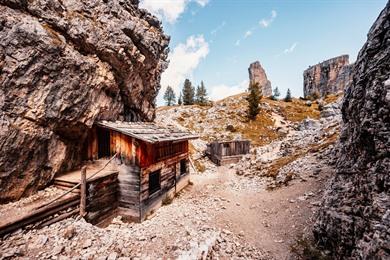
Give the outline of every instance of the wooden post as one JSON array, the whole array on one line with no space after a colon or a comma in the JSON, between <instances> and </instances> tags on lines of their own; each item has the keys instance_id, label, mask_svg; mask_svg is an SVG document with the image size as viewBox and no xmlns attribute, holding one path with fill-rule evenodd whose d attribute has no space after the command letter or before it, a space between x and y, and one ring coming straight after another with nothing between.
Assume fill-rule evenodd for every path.
<instances>
[{"instance_id":1,"label":"wooden post","mask_svg":"<svg viewBox=\"0 0 390 260\"><path fill-rule=\"evenodd\" d=\"M86 166L83 166L81 170L81 174L80 185L81 183L80 192L80 216L83 217L86 215Z\"/></svg>"}]
</instances>

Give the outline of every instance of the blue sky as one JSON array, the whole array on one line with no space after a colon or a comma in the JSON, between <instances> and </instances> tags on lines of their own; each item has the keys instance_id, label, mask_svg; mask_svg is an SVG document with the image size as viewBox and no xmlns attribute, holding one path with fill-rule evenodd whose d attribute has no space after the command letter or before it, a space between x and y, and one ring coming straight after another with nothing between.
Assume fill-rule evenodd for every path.
<instances>
[{"instance_id":1,"label":"blue sky","mask_svg":"<svg viewBox=\"0 0 390 260\"><path fill-rule=\"evenodd\" d=\"M202 79L212 99L216 100L246 90L248 83L248 65L258 59L264 68L273 87L278 86L284 96L288 87L294 96L301 96L303 92L303 72L308 66L342 54L349 54L351 62L355 61L358 53L365 41L369 29L388 1L384 0L273 0L141 0L141 6L158 16L163 22L164 31L171 36L170 49L170 64L167 70L162 76L162 88L159 93L158 104L163 105L162 95L167 85L171 85L178 95L185 78L189 78L196 86Z\"/></svg>"}]
</instances>

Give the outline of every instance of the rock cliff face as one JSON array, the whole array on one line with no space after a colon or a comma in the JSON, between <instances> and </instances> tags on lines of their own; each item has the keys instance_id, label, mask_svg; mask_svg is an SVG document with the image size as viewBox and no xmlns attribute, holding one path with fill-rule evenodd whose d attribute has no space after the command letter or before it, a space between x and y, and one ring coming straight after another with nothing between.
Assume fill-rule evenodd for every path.
<instances>
[{"instance_id":1,"label":"rock cliff face","mask_svg":"<svg viewBox=\"0 0 390 260\"><path fill-rule=\"evenodd\" d=\"M353 73L353 82L346 90L342 110L344 124L340 139L340 143L337 166L338 170L326 192L323 203L315 228L315 236L320 243L334 253L335 258L372 259L390 259L390 160L390 21L390 1L369 31L367 41L360 52Z\"/></svg>"},{"instance_id":2,"label":"rock cliff face","mask_svg":"<svg viewBox=\"0 0 390 260\"><path fill-rule=\"evenodd\" d=\"M310 67L304 71L303 75L304 79L304 97L315 96L322 97L328 94L336 93L344 90L344 88L350 84L352 78L351 73L353 65L349 65L349 55L344 55L342 56L336 57Z\"/></svg>"},{"instance_id":3,"label":"rock cliff face","mask_svg":"<svg viewBox=\"0 0 390 260\"><path fill-rule=\"evenodd\" d=\"M87 0L83 1L75 0L62 1L58 0L0 0L0 191L0 202L12 200L31 193L45 186L57 172L67 170L78 165L80 161L80 154L87 129L91 127L95 120L153 120L155 113L155 98L159 89L160 76L166 65L169 37L163 34L160 22L153 16L145 11L139 9L137 0L126 1L114 0L105 1Z\"/></svg>"},{"instance_id":4,"label":"rock cliff face","mask_svg":"<svg viewBox=\"0 0 390 260\"><path fill-rule=\"evenodd\" d=\"M251 84L256 83L258 83L262 88L262 92L263 96L267 97L272 95L272 88L271 83L267 78L265 71L258 60L255 62L250 64L250 66L248 69L250 82Z\"/></svg>"}]
</instances>

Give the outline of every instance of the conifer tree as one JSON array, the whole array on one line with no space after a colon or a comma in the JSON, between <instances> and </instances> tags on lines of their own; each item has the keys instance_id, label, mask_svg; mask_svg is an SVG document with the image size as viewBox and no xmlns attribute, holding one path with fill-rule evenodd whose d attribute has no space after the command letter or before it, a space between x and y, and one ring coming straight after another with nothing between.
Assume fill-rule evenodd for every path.
<instances>
[{"instance_id":1,"label":"conifer tree","mask_svg":"<svg viewBox=\"0 0 390 260\"><path fill-rule=\"evenodd\" d=\"M197 87L196 92L196 104L203 106L203 105L207 105L208 100L207 97L207 91L204 85L204 83L205 82L201 81L201 85Z\"/></svg>"},{"instance_id":2,"label":"conifer tree","mask_svg":"<svg viewBox=\"0 0 390 260\"><path fill-rule=\"evenodd\" d=\"M248 104L247 116L250 120L254 120L260 111L259 102L262 97L262 93L260 87L258 83L251 83L249 86L249 93L247 98Z\"/></svg>"},{"instance_id":3,"label":"conifer tree","mask_svg":"<svg viewBox=\"0 0 390 260\"><path fill-rule=\"evenodd\" d=\"M166 102L167 107L168 106L171 106L175 104L176 100L176 96L172 87L168 86L165 92L164 97L163 97Z\"/></svg>"},{"instance_id":4,"label":"conifer tree","mask_svg":"<svg viewBox=\"0 0 390 260\"><path fill-rule=\"evenodd\" d=\"M195 95L195 90L191 83L189 79L186 79L184 83L183 89L182 92L183 96L183 100L182 100L184 105L193 105L195 100L194 101Z\"/></svg>"},{"instance_id":5,"label":"conifer tree","mask_svg":"<svg viewBox=\"0 0 390 260\"><path fill-rule=\"evenodd\" d=\"M291 102L292 100L292 98L290 89L288 89L287 92L286 96L284 100L286 102Z\"/></svg>"},{"instance_id":6,"label":"conifer tree","mask_svg":"<svg viewBox=\"0 0 390 260\"><path fill-rule=\"evenodd\" d=\"M178 101L178 105L182 105L183 101L182 103L182 95L181 91L179 97Z\"/></svg>"},{"instance_id":7,"label":"conifer tree","mask_svg":"<svg viewBox=\"0 0 390 260\"><path fill-rule=\"evenodd\" d=\"M280 95L280 92L277 86L276 86L273 91L273 94L271 98L273 99L271 100L277 100Z\"/></svg>"}]
</instances>

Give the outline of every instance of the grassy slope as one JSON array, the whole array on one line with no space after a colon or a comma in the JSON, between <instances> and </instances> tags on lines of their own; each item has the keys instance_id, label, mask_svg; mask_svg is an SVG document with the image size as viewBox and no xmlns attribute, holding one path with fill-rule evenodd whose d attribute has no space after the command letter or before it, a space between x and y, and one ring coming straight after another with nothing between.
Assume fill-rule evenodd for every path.
<instances>
[{"instance_id":1,"label":"grassy slope","mask_svg":"<svg viewBox=\"0 0 390 260\"><path fill-rule=\"evenodd\" d=\"M292 102L285 102L281 100L275 101L267 98L263 98L260 103L262 108L256 120L248 121L245 112L247 107L247 103L245 99L246 93L235 95L218 101L211 107L203 107L195 105L189 106L161 107L157 109L161 113L168 113L172 109L176 109L183 112L175 120L185 127L192 131L199 133L202 139L209 141L217 139L231 139L238 133L243 137L252 141L253 145L265 145L283 136L283 134L279 133L275 127L272 112L282 116L287 123L297 123L307 118L319 119L320 113L318 104L315 100L310 107L306 105L306 101L294 98ZM333 102L339 97L332 94L324 99L325 104ZM234 125L234 131L227 131L225 127L229 124ZM204 131L208 129L212 131Z\"/></svg>"}]
</instances>

